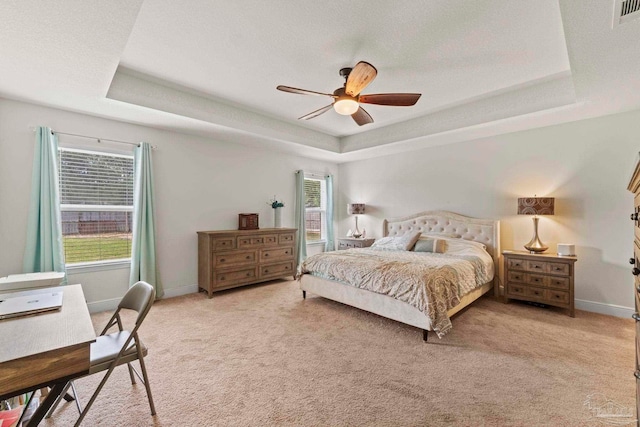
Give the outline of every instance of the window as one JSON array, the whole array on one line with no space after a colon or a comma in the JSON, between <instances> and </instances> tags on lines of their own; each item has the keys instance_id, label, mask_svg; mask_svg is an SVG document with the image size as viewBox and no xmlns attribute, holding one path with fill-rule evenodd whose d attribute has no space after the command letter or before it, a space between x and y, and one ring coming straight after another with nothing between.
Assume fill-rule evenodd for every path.
<instances>
[{"instance_id":1,"label":"window","mask_svg":"<svg viewBox=\"0 0 640 427\"><path fill-rule=\"evenodd\" d=\"M59 148L59 178L62 230L66 264L93 263L114 260L125 260L131 257L134 167L133 156L66 148Z\"/></svg>"},{"instance_id":2,"label":"window","mask_svg":"<svg viewBox=\"0 0 640 427\"><path fill-rule=\"evenodd\" d=\"M326 183L324 178L314 178L305 176L304 186L305 192L305 217L306 239L307 243L320 242L326 240Z\"/></svg>"}]
</instances>

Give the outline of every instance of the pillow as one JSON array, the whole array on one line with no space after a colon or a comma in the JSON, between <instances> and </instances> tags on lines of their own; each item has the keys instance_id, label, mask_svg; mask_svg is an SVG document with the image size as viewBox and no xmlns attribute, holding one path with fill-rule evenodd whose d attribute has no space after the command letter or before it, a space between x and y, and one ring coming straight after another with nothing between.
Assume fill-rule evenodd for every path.
<instances>
[{"instance_id":1,"label":"pillow","mask_svg":"<svg viewBox=\"0 0 640 427\"><path fill-rule=\"evenodd\" d=\"M440 239L436 239L424 237L420 237L416 243L413 249L414 253L415 252L445 253L445 241Z\"/></svg>"},{"instance_id":2,"label":"pillow","mask_svg":"<svg viewBox=\"0 0 640 427\"><path fill-rule=\"evenodd\" d=\"M462 235L460 234L448 232L425 232L427 233L422 233L422 236L429 237L437 237L454 238L458 238L458 239L462 237Z\"/></svg>"},{"instance_id":3,"label":"pillow","mask_svg":"<svg viewBox=\"0 0 640 427\"><path fill-rule=\"evenodd\" d=\"M413 232L415 233L404 234L406 235L395 237L385 237L377 240L373 243L372 248L377 248L382 250L405 251L411 250L420 236L420 232Z\"/></svg>"}]
</instances>

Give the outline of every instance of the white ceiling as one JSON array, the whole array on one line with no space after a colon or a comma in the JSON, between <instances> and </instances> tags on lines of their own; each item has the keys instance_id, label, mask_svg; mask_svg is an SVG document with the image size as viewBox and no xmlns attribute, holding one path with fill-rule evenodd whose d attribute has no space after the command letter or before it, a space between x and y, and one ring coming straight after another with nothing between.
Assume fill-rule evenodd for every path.
<instances>
[{"instance_id":1,"label":"white ceiling","mask_svg":"<svg viewBox=\"0 0 640 427\"><path fill-rule=\"evenodd\" d=\"M136 0L43 2L35 0L0 3L0 96L141 124L199 134L250 145L262 145L339 162L502 133L639 108L640 19L612 27L614 0L584 1L561 0L401 1L368 0L276 1ZM376 122L359 128L352 119L330 111L308 122L295 119L332 102L330 98L283 93L274 88L280 84L329 93L344 83L337 71L367 60L378 68L378 77L362 93L419 92L423 95L415 107L364 106Z\"/></svg>"}]
</instances>

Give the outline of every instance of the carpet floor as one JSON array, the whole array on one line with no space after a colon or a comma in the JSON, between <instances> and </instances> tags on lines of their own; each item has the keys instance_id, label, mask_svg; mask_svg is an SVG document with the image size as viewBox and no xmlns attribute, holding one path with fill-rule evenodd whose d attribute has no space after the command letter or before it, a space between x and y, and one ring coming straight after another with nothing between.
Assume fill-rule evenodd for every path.
<instances>
[{"instance_id":1,"label":"carpet floor","mask_svg":"<svg viewBox=\"0 0 640 427\"><path fill-rule=\"evenodd\" d=\"M143 385L131 386L126 367L117 368L82 424L89 426L253 426L276 425L347 426L459 425L464 426L568 426L599 425L595 410L607 400L630 412L635 409L634 358L634 321L580 311L571 319L565 311L516 303L504 304L485 296L452 318L453 330L441 340L431 333L427 344L418 329L308 294L304 301L295 281L284 280L222 292L209 299L202 292L156 302L139 333L149 350L146 362L158 415L151 417ZM74 404L64 403L43 426L72 426L78 415ZM77 388L85 403L101 378L101 374L78 380ZM100 313L92 316L97 331L103 327L111 313Z\"/></svg>"}]
</instances>

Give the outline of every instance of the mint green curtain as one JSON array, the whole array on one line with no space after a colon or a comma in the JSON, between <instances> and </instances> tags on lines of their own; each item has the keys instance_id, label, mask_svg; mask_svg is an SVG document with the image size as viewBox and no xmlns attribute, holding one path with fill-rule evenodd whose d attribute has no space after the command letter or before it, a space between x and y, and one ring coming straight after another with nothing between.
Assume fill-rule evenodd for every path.
<instances>
[{"instance_id":1,"label":"mint green curtain","mask_svg":"<svg viewBox=\"0 0 640 427\"><path fill-rule=\"evenodd\" d=\"M65 273L62 285L67 283L62 235L58 172L58 140L49 127L37 127L36 134L32 176L30 207L28 213L26 246L23 261L23 272L27 273L55 271Z\"/></svg>"},{"instance_id":2,"label":"mint green curtain","mask_svg":"<svg viewBox=\"0 0 640 427\"><path fill-rule=\"evenodd\" d=\"M325 175L326 190L326 194L327 198L326 203L326 236L325 251L335 251L334 229L333 225L334 219L334 197L333 180L332 175Z\"/></svg>"},{"instance_id":3,"label":"mint green curtain","mask_svg":"<svg viewBox=\"0 0 640 427\"><path fill-rule=\"evenodd\" d=\"M298 231L298 238L296 241L296 258L299 266L307 257L306 246L305 210L305 197L304 180L305 178L303 170L298 170L295 174L296 189L295 208L295 212L294 216L295 226Z\"/></svg>"},{"instance_id":4,"label":"mint green curtain","mask_svg":"<svg viewBox=\"0 0 640 427\"><path fill-rule=\"evenodd\" d=\"M130 286L139 281L144 281L154 286L157 298L161 298L164 293L160 280L157 267L156 252L153 173L151 153L151 145L143 142L134 149L134 166L135 170L134 195L133 231L131 261Z\"/></svg>"}]
</instances>

